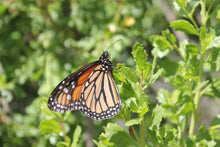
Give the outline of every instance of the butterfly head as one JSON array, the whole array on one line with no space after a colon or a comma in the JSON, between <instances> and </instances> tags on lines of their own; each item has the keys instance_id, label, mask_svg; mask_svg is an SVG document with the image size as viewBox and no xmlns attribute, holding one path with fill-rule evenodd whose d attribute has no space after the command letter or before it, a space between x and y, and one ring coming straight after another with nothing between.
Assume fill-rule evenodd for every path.
<instances>
[{"instance_id":1,"label":"butterfly head","mask_svg":"<svg viewBox=\"0 0 220 147\"><path fill-rule=\"evenodd\" d=\"M104 51L99 59L99 60L108 59L109 58L109 54L108 51Z\"/></svg>"},{"instance_id":2,"label":"butterfly head","mask_svg":"<svg viewBox=\"0 0 220 147\"><path fill-rule=\"evenodd\" d=\"M110 56L108 52L109 51L104 51L99 59L99 62L100 60L103 64L105 61L109 61Z\"/></svg>"},{"instance_id":3,"label":"butterfly head","mask_svg":"<svg viewBox=\"0 0 220 147\"><path fill-rule=\"evenodd\" d=\"M112 70L113 69L112 64L109 60L110 56L108 52L109 51L104 51L100 58L99 57L99 61L101 61L103 67L104 67L108 70Z\"/></svg>"}]
</instances>

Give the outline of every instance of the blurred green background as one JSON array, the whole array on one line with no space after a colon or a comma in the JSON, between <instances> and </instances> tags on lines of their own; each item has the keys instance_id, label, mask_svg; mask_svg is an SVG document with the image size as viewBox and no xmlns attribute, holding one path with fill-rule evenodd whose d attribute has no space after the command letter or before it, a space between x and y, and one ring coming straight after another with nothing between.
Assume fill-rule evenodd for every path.
<instances>
[{"instance_id":1,"label":"blurred green background","mask_svg":"<svg viewBox=\"0 0 220 147\"><path fill-rule=\"evenodd\" d=\"M169 28L169 21L175 20L176 16L175 11L172 11L171 4L167 1L157 0L153 1L149 0L139 0L135 1L129 0L107 0L103 1L97 0L79 0L81 1L73 0L29 0L2 0L0 3L0 125L0 146L54 146L59 139L59 134L47 135L42 135L39 130L40 121L47 117L40 111L53 88L62 80L71 73L83 66L98 59L102 52L119 39L123 39L108 50L111 55L111 60L114 66L118 63L124 63L128 66L134 66L134 62L131 58L131 51L133 44L139 41L143 44L151 60L151 46L149 37L154 34L160 34L162 30ZM88 127L88 119L79 111L74 111L69 118L65 127L71 135L77 124L83 126L84 133ZM97 139L99 134L104 131L102 126L110 120L95 122L93 139ZM185 36L184 34L176 34L178 40L183 40ZM153 87L152 93L157 90L157 87ZM86 134L84 138L86 141Z\"/></svg>"}]
</instances>

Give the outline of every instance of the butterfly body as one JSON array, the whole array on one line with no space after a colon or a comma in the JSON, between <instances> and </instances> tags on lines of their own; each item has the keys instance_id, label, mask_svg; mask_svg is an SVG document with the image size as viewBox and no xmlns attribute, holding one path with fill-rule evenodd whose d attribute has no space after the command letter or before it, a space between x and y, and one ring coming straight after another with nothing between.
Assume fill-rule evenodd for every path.
<instances>
[{"instance_id":1,"label":"butterfly body","mask_svg":"<svg viewBox=\"0 0 220 147\"><path fill-rule=\"evenodd\" d=\"M81 68L66 78L61 82L56 87L51 94L48 101L48 107L52 110L60 113L64 113L70 110L80 110L91 119L98 120L107 119L112 117L116 115L120 111L121 107L121 101L119 93L115 82L112 75L113 66L112 65L108 58L109 56L108 52L103 52L102 56L100 57L98 61L93 62Z\"/></svg>"}]
</instances>

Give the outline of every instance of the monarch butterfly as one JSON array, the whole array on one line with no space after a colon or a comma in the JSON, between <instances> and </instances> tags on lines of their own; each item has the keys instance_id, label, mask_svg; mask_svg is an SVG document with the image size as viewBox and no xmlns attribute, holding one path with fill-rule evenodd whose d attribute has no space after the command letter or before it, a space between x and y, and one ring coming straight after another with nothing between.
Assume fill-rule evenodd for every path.
<instances>
[{"instance_id":1,"label":"monarch butterfly","mask_svg":"<svg viewBox=\"0 0 220 147\"><path fill-rule=\"evenodd\" d=\"M119 93L115 82L113 78L112 73L113 68L112 64L109 60L109 54L106 50L101 56L98 61L93 62L81 68L75 72L70 75L58 84L56 88L52 92L49 98L48 103L48 108L55 112L64 113L70 110L80 110L91 119L98 120L108 119L114 117L120 110L122 105Z\"/></svg>"}]
</instances>

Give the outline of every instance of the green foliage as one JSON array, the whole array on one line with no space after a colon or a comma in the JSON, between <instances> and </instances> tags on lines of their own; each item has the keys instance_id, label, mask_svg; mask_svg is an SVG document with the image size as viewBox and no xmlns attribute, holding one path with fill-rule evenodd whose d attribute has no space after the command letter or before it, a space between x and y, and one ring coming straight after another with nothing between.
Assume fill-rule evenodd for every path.
<instances>
[{"instance_id":1,"label":"green foliage","mask_svg":"<svg viewBox=\"0 0 220 147\"><path fill-rule=\"evenodd\" d=\"M184 20L179 20L171 22L171 25L170 26L175 28L175 29L183 32L187 34L197 35L197 32L193 25L189 22Z\"/></svg>"},{"instance_id":2,"label":"green foliage","mask_svg":"<svg viewBox=\"0 0 220 147\"><path fill-rule=\"evenodd\" d=\"M128 133L119 126L115 124L109 123L105 129L106 133L105 134L101 134L99 138L99 142L95 142L97 146L104 146L102 145L107 146L133 146L137 143L136 142L132 137L130 137Z\"/></svg>"},{"instance_id":3,"label":"green foliage","mask_svg":"<svg viewBox=\"0 0 220 147\"><path fill-rule=\"evenodd\" d=\"M77 143L78 141L82 130L80 126L77 126L74 132L73 137L73 141L71 145L71 147L75 147L78 146Z\"/></svg>"},{"instance_id":4,"label":"green foliage","mask_svg":"<svg viewBox=\"0 0 220 147\"><path fill-rule=\"evenodd\" d=\"M206 97L210 102L220 98L220 47L219 14L220 3L214 0L206 1L173 0L174 7L181 18L168 23L161 11L164 7L147 0L139 1L100 1L96 0L86 1L63 0L59 1L9 1L3 0L0 5L0 91L0 141L3 147L14 146L85 146L89 141L100 147L135 146L171 146L205 146L212 147L220 145L220 115L215 116L209 125L205 126L198 119L200 112L198 113L201 98ZM108 50L112 57L113 64L120 61L113 73L114 77L118 86L123 105L121 110L115 118L103 121L91 121L79 111L75 111L59 114L48 109L47 103L50 92L62 79L82 66L98 59L102 52L118 39L123 39ZM180 31L189 37L182 39L168 29L169 26L175 30ZM162 80L172 88L158 87ZM131 43L137 40L144 40L140 43L134 44L131 52ZM116 125L115 119L120 119Z\"/></svg>"},{"instance_id":5,"label":"green foliage","mask_svg":"<svg viewBox=\"0 0 220 147\"><path fill-rule=\"evenodd\" d=\"M49 134L54 133L61 132L61 129L59 125L55 120L51 119L49 120L43 120L40 125L39 127L41 132L44 134Z\"/></svg>"}]
</instances>

